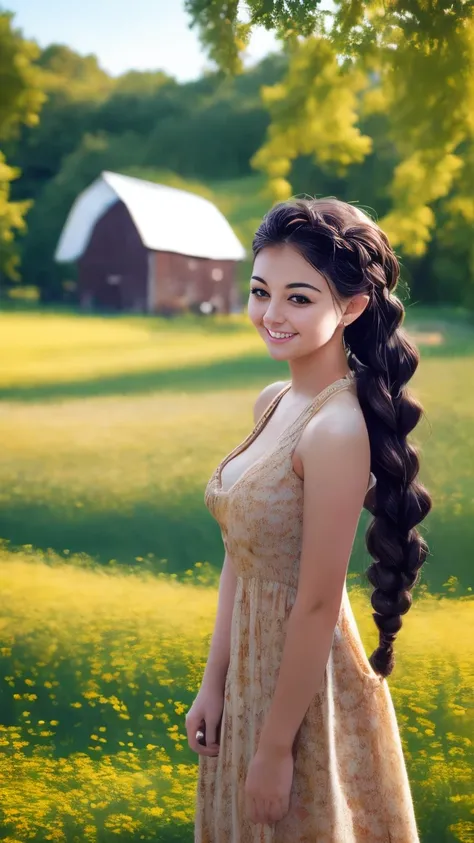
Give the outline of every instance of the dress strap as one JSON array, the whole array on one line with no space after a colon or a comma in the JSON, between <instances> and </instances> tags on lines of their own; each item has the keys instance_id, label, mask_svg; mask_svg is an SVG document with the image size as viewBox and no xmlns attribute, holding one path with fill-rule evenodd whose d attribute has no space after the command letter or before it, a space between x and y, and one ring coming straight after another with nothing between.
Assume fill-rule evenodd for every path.
<instances>
[{"instance_id":1,"label":"dress strap","mask_svg":"<svg viewBox=\"0 0 474 843\"><path fill-rule=\"evenodd\" d=\"M283 433L280 440L280 446L286 444L289 438L293 438L295 431L299 432L333 395L341 391L354 388L355 384L355 374L352 372L330 384L319 393L315 397L289 427Z\"/></svg>"},{"instance_id":2,"label":"dress strap","mask_svg":"<svg viewBox=\"0 0 474 843\"><path fill-rule=\"evenodd\" d=\"M291 381L283 387L274 397L270 402L258 420L250 435L251 436L260 431L263 426L265 426L267 420L276 408L277 405L283 397L289 390L291 387Z\"/></svg>"},{"instance_id":3,"label":"dress strap","mask_svg":"<svg viewBox=\"0 0 474 843\"><path fill-rule=\"evenodd\" d=\"M352 388L355 386L355 374L352 372L342 378L337 380L331 384L330 384L317 395L307 409L312 410L313 414L319 410L332 396L334 394L345 389Z\"/></svg>"},{"instance_id":4,"label":"dress strap","mask_svg":"<svg viewBox=\"0 0 474 843\"><path fill-rule=\"evenodd\" d=\"M299 423L305 419L308 414L312 415L321 408L326 401L334 394L342 389L350 388L355 380L354 372L350 372L349 374L333 382L316 395L288 427L287 430L289 432ZM252 440L257 436L260 431L266 424L268 420L285 394L288 392L292 385L291 381L283 387L270 402L247 439ZM286 431L285 430L282 435L284 439ZM246 439L245 445L249 444Z\"/></svg>"},{"instance_id":5,"label":"dress strap","mask_svg":"<svg viewBox=\"0 0 474 843\"><path fill-rule=\"evenodd\" d=\"M218 485L221 485L221 477L223 469L227 463L236 456L243 452L255 439L266 424L269 418L284 395L291 388L291 381L276 394L262 414L253 428L240 444L239 444L227 454L217 467L215 473L216 478Z\"/></svg>"},{"instance_id":6,"label":"dress strap","mask_svg":"<svg viewBox=\"0 0 474 843\"><path fill-rule=\"evenodd\" d=\"M255 464L260 464L267 453L278 453L285 444L293 437L295 430L298 431L310 415L314 414L315 410L320 408L331 395L342 389L346 389L351 386L355 376L351 373L346 376L337 380L321 391L288 426L279 436L268 452L258 459ZM270 418L283 396L291 389L291 380L273 398L247 437L226 456L216 468L215 475L217 485L220 489L222 485L222 472L227 463L248 448L251 443L255 440ZM224 494L228 494L250 471L251 465L232 486Z\"/></svg>"}]
</instances>

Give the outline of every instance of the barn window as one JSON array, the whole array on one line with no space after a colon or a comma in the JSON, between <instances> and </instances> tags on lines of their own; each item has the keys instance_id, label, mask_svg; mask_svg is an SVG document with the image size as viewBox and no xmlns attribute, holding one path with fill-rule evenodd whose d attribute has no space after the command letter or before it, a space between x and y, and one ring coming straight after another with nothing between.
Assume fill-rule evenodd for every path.
<instances>
[{"instance_id":1,"label":"barn window","mask_svg":"<svg viewBox=\"0 0 474 843\"><path fill-rule=\"evenodd\" d=\"M107 283L111 285L116 285L120 284L121 280L121 275L108 274L106 279Z\"/></svg>"},{"instance_id":2,"label":"barn window","mask_svg":"<svg viewBox=\"0 0 474 843\"><path fill-rule=\"evenodd\" d=\"M222 270L218 268L214 268L211 273L211 276L214 281L218 282L222 280L224 274Z\"/></svg>"}]
</instances>

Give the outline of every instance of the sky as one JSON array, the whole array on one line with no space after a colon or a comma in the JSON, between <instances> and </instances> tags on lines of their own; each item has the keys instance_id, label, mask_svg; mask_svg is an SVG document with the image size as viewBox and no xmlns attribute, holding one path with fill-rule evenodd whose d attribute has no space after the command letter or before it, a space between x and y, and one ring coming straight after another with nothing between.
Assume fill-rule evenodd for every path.
<instances>
[{"instance_id":1,"label":"sky","mask_svg":"<svg viewBox=\"0 0 474 843\"><path fill-rule=\"evenodd\" d=\"M80 54L95 53L102 68L114 76L131 69L142 70L163 70L180 81L187 81L199 77L210 64L199 43L197 31L189 29L189 17L184 10L184 0L82 0L68 4L61 0L3 0L3 7L14 13L13 26L22 30L25 37L36 41L42 47L55 43L66 44ZM260 28L253 36L248 53L247 64L253 63L278 48L274 36Z\"/></svg>"}]
</instances>

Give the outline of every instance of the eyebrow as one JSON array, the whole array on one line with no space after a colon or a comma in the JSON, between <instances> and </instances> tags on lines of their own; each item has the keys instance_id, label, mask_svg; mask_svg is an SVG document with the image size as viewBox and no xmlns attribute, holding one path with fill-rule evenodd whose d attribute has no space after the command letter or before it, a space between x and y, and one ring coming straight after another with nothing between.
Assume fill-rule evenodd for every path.
<instances>
[{"instance_id":1,"label":"eyebrow","mask_svg":"<svg viewBox=\"0 0 474 843\"><path fill-rule=\"evenodd\" d=\"M286 285L286 289L295 288L306 287L314 290L321 293L322 291L318 288L314 286L307 283L294 282ZM251 275L251 279L258 281L268 287L268 283L262 278L256 275Z\"/></svg>"}]
</instances>

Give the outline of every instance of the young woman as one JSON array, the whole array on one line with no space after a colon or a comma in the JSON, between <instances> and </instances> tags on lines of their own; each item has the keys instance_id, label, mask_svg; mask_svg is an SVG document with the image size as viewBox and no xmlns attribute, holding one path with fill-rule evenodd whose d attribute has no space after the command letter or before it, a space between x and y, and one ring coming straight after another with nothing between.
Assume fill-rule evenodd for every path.
<instances>
[{"instance_id":1,"label":"young woman","mask_svg":"<svg viewBox=\"0 0 474 843\"><path fill-rule=\"evenodd\" d=\"M255 429L218 466L206 488L205 502L221 528L225 550L216 623L202 686L185 719L189 744L200 755L195 827L195 843L417 843L419 836L394 708L386 678L394 668L394 642L429 548L414 527L428 514L431 503L427 491L416 480L419 458L407 438L423 412L406 387L419 362L418 352L401 328L405 309L393 293L400 267L384 233L365 213L347 203L331 199L289 201L271 209L256 232L248 316L275 360L288 362L292 380L268 385L255 400ZM380 644L367 660L348 597L346 575L357 525L364 505L374 516L367 533L367 548L374 560L367 571Z\"/></svg>"}]
</instances>

